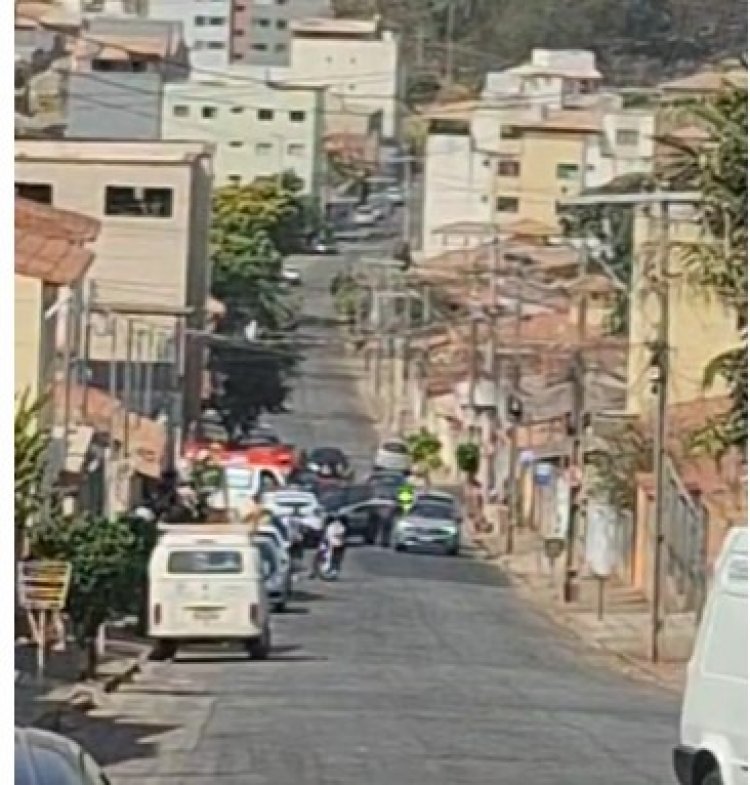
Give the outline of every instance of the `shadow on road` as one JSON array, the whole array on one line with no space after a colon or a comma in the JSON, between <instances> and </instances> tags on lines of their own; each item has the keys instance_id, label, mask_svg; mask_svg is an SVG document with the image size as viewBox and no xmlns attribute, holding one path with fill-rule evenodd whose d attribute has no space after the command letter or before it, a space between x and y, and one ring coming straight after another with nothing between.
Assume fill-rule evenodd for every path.
<instances>
[{"instance_id":1,"label":"shadow on road","mask_svg":"<svg viewBox=\"0 0 750 785\"><path fill-rule=\"evenodd\" d=\"M75 712L77 713L64 715L55 730L77 741L94 755L98 763L104 767L130 760L159 757L159 743L155 739L164 734L179 728L179 725L128 721L120 718Z\"/></svg>"}]
</instances>

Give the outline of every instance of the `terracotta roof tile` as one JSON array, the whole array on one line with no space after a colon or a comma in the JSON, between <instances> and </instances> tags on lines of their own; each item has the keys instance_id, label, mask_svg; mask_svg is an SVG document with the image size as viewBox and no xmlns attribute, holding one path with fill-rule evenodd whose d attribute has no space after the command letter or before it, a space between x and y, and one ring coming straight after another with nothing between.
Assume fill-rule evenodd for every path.
<instances>
[{"instance_id":1,"label":"terracotta roof tile","mask_svg":"<svg viewBox=\"0 0 750 785\"><path fill-rule=\"evenodd\" d=\"M129 436L136 471L144 475L155 478L160 477L166 446L166 435L165 428L154 420L131 413L128 418ZM102 432L108 433L114 421L114 438L122 442L124 435L124 412L122 402L99 389L90 387L86 394L86 418L82 417L84 394L84 388L74 384L71 389L70 404L72 413L77 414L87 424ZM58 384L55 393L55 405L61 408L64 398L63 384Z\"/></svg>"},{"instance_id":2,"label":"terracotta roof tile","mask_svg":"<svg viewBox=\"0 0 750 785\"><path fill-rule=\"evenodd\" d=\"M59 210L16 197L15 202L15 272L20 275L37 278L56 285L69 285L83 276L94 259L93 253L82 244L96 238L99 228L98 222L75 213Z\"/></svg>"}]
</instances>

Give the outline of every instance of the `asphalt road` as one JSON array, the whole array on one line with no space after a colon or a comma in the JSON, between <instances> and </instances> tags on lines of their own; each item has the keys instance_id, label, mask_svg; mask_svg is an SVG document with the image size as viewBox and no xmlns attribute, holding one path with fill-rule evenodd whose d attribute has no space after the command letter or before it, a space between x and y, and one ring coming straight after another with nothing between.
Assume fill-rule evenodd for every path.
<instances>
[{"instance_id":1,"label":"asphalt road","mask_svg":"<svg viewBox=\"0 0 750 785\"><path fill-rule=\"evenodd\" d=\"M669 759L679 717L676 701L665 693L630 682L593 662L519 601L497 569L470 559L398 554L378 549L352 548L340 583L304 583L289 613L274 617L274 652L269 662L251 662L230 653L184 652L172 663L151 663L138 681L110 697L108 709L67 728L104 762L115 785L468 785L526 784L531 785L665 785L672 782ZM308 335L330 339L310 354L289 415L279 423L289 437L309 443L339 443L366 464L371 448L371 429L352 390L352 369L325 318L329 317L323 282L335 261L304 262L309 285L305 311L314 319L303 328Z\"/></svg>"}]
</instances>

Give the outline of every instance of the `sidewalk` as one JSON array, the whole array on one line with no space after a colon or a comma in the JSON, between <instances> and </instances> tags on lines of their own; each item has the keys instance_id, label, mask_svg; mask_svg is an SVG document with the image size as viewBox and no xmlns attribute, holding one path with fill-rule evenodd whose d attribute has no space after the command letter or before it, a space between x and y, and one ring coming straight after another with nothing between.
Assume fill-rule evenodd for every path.
<instances>
[{"instance_id":1,"label":"sidewalk","mask_svg":"<svg viewBox=\"0 0 750 785\"><path fill-rule=\"evenodd\" d=\"M14 700L15 704L15 724L21 726L31 725L55 728L64 709L74 705L85 709L97 704L103 693L112 692L136 674L151 648L143 641L113 638L107 640L106 653L99 667L96 680L92 682L80 681L82 655L76 644L70 643L64 652L48 652L43 680L38 680L36 672L36 647L25 643L16 643L14 652L15 670Z\"/></svg>"},{"instance_id":2,"label":"sidewalk","mask_svg":"<svg viewBox=\"0 0 750 785\"><path fill-rule=\"evenodd\" d=\"M681 691L684 685L685 667L691 651L695 629L695 617L693 613L672 614L665 621L662 662L655 664L650 661L651 610L646 600L635 590L613 579L605 585L602 619L598 618L598 580L584 577L579 580L580 594L576 603L564 604L562 594L564 567L559 559L553 575L543 556L541 541L536 533L516 530L513 556L500 555L500 546L496 535L482 543L486 560L504 569L521 596L557 624L571 632L594 651L610 656L620 669L635 677L657 683L668 689Z\"/></svg>"}]
</instances>

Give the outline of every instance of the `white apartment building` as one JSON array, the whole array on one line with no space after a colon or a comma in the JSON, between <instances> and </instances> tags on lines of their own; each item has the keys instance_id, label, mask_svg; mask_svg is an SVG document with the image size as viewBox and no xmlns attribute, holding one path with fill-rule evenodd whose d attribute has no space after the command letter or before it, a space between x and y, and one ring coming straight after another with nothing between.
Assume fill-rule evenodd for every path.
<instances>
[{"instance_id":1,"label":"white apartment building","mask_svg":"<svg viewBox=\"0 0 750 785\"><path fill-rule=\"evenodd\" d=\"M215 185L248 183L261 176L273 176L291 169L302 181L304 195L318 200L323 186L322 169L323 91L312 89L273 88L264 84L248 70L234 69L235 78L196 78L186 82L166 85L164 92L162 118L162 135L164 139L198 139L211 143L215 149Z\"/></svg>"},{"instance_id":2,"label":"white apartment building","mask_svg":"<svg viewBox=\"0 0 750 785\"><path fill-rule=\"evenodd\" d=\"M655 114L654 110L620 108L603 113L602 120L601 133L597 136L589 138L586 151L586 166L584 178L584 188L597 188L619 177L634 174L645 174L652 171L655 151Z\"/></svg>"},{"instance_id":3,"label":"white apartment building","mask_svg":"<svg viewBox=\"0 0 750 785\"><path fill-rule=\"evenodd\" d=\"M15 146L15 180L17 191L28 198L94 218L100 223L100 233L91 246L96 258L86 277L91 315L87 367L93 385L107 388L109 375L114 372L119 392L150 374L154 395L169 399L176 393L170 369L176 357L182 359L181 388L185 415L194 418L200 405L201 345L187 344L174 313L183 312L189 328L203 329L210 279L208 248L212 178L212 147L202 142L149 141L17 140ZM111 316L97 312L96 307L111 310Z\"/></svg>"},{"instance_id":4,"label":"white apartment building","mask_svg":"<svg viewBox=\"0 0 750 785\"><path fill-rule=\"evenodd\" d=\"M398 39L395 33L383 28L378 18L367 20L313 18L291 22L291 63L288 76L289 81L327 87L330 94L339 97L352 113L380 111L383 119L382 132L384 139L396 139L399 133L401 110L401 77Z\"/></svg>"},{"instance_id":5,"label":"white apartment building","mask_svg":"<svg viewBox=\"0 0 750 785\"><path fill-rule=\"evenodd\" d=\"M500 233L522 220L535 222L540 231L556 228L555 205L558 198L602 185L621 175L650 171L653 159L653 112L623 109L621 96L601 89L601 79L592 53L583 51L553 51L536 49L528 63L488 76L481 99L473 105L457 107L453 116L449 105L434 113L442 122L432 122L426 146L422 234L422 251L426 258L456 247L474 247L487 237L479 228L483 226ZM444 132L452 116L462 118L464 130ZM450 235L444 227L463 223L463 234Z\"/></svg>"},{"instance_id":6,"label":"white apartment building","mask_svg":"<svg viewBox=\"0 0 750 785\"><path fill-rule=\"evenodd\" d=\"M230 64L230 49L232 37L232 22L233 4L232 0L148 0L148 18L154 20L182 22L185 41L190 51L190 63L193 69L222 70Z\"/></svg>"}]
</instances>

